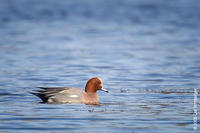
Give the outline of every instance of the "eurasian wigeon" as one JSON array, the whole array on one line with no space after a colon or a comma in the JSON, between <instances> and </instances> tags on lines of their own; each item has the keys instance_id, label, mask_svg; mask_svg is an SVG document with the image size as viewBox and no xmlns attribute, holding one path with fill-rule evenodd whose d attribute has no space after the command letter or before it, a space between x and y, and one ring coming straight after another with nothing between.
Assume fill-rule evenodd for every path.
<instances>
[{"instance_id":1,"label":"eurasian wigeon","mask_svg":"<svg viewBox=\"0 0 200 133\"><path fill-rule=\"evenodd\" d=\"M94 104L99 104L99 97L97 93L98 90L108 92L107 90L103 89L103 83L101 79L97 77L93 78L91 78L87 83L85 87L85 91L82 91L84 90L78 88L60 87L37 87L43 90L37 90L37 92L30 92L33 94L39 97L43 102L44 103L50 103L54 104L65 103L75 103Z\"/></svg>"}]
</instances>

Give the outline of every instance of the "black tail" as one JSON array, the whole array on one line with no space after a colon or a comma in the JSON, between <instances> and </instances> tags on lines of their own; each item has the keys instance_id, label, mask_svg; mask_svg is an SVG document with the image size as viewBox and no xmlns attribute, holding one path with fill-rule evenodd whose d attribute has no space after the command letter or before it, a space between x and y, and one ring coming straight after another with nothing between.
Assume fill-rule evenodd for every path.
<instances>
[{"instance_id":1,"label":"black tail","mask_svg":"<svg viewBox=\"0 0 200 133\"><path fill-rule=\"evenodd\" d=\"M38 97L45 103L48 101L48 97L45 96L45 94L34 92L28 92Z\"/></svg>"}]
</instances>

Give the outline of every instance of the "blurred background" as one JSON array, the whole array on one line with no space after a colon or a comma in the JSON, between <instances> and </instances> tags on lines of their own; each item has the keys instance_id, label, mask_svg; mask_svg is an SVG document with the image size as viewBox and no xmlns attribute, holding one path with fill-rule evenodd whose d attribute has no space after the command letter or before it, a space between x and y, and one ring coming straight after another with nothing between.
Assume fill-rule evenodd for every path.
<instances>
[{"instance_id":1,"label":"blurred background","mask_svg":"<svg viewBox=\"0 0 200 133\"><path fill-rule=\"evenodd\" d=\"M143 132L198 132L199 126L199 100L200 74L200 3L198 0L89 0L85 1L79 0L65 0L61 1L51 0L0 0L0 7L0 123L0 132L16 132L16 130L22 132L32 131L33 132L64 132L68 131L73 132ZM64 86L84 88L87 80L92 77L101 77L104 83L104 87L110 91L110 94L99 93L102 106L90 106L77 104L63 105L57 105L39 104L40 100L34 96L29 94L28 91L34 90L36 86Z\"/></svg>"}]
</instances>

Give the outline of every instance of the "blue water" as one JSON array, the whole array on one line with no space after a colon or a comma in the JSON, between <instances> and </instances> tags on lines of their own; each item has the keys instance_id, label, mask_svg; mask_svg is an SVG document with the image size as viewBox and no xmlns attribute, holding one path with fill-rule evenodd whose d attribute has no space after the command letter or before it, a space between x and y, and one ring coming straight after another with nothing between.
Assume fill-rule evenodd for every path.
<instances>
[{"instance_id":1,"label":"blue water","mask_svg":"<svg viewBox=\"0 0 200 133\"><path fill-rule=\"evenodd\" d=\"M0 132L18 132L22 133L31 132L68 132L75 133L112 132L119 133L123 132L132 133L153 132L151 133L170 132L199 132L200 128L200 115L199 117L200 105L200 51L200 2L196 0L91 0L84 1L80 0L68 0L64 1L48 0L0 0ZM92 77L101 77L104 83L104 88L108 89L110 93L99 92L101 104L101 106L95 106L80 104L62 104L58 105L46 104L41 104L38 98L28 93L30 90L35 90L37 86L64 86L84 88L87 80Z\"/></svg>"}]
</instances>

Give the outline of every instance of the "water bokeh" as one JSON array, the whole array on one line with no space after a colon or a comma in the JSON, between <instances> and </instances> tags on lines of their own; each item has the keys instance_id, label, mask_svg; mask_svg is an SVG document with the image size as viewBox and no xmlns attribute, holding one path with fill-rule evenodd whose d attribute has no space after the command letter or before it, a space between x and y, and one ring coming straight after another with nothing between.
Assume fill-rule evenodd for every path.
<instances>
[{"instance_id":1,"label":"water bokeh","mask_svg":"<svg viewBox=\"0 0 200 133\"><path fill-rule=\"evenodd\" d=\"M113 132L118 133L125 132L130 133L151 132L155 133L166 132L199 132L199 108L200 104L199 100L200 76L200 9L200 2L196 0L174 0L172 1L160 0L86 0L88 1L77 0L58 1L54 0L1 0L0 5L0 110L0 132L69 132L73 133L84 132ZM35 90L37 86L63 86L84 88L87 80L92 77L101 77L104 83L104 88L108 89L110 93L99 92L101 104L101 106L95 106L80 104L41 104L38 98L28 93L30 91Z\"/></svg>"}]
</instances>

